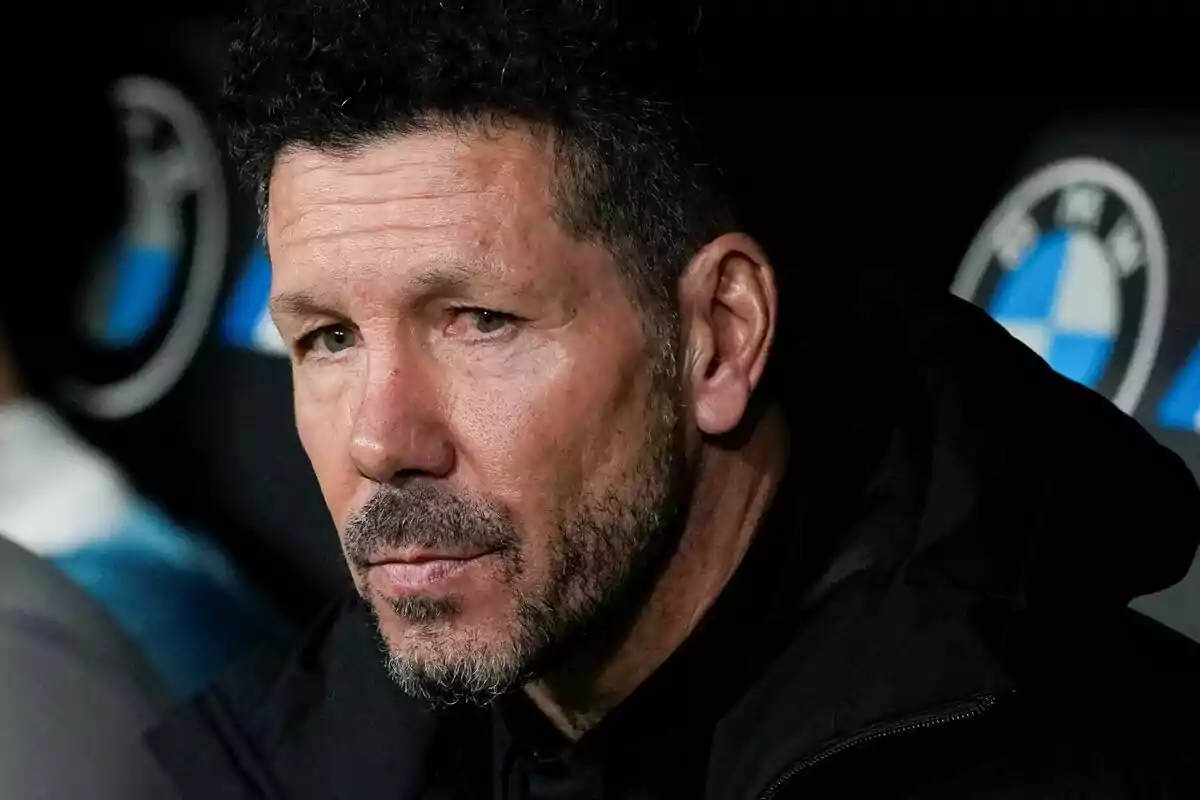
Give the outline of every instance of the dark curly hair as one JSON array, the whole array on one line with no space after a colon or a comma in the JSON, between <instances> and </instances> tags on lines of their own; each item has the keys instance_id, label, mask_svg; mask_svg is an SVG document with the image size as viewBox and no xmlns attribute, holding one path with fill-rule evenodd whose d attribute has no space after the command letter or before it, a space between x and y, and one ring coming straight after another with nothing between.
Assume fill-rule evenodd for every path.
<instances>
[{"instance_id":1,"label":"dark curly hair","mask_svg":"<svg viewBox=\"0 0 1200 800\"><path fill-rule=\"evenodd\" d=\"M231 67L224 91L223 112L234 158L265 211L268 178L276 155L293 143L343 151L384 136L440 127L521 124L552 137L558 162L554 190L561 220L572 234L605 243L628 274L637 299L660 311L673 309L675 280L691 255L707 241L743 222L744 208L735 203L721 149L722 129L711 112L736 92L746 93L744 53L733 63L720 57L729 46L729 4L652 0L483 0L477 3L442 0L258 0L235 29Z\"/></svg>"}]
</instances>

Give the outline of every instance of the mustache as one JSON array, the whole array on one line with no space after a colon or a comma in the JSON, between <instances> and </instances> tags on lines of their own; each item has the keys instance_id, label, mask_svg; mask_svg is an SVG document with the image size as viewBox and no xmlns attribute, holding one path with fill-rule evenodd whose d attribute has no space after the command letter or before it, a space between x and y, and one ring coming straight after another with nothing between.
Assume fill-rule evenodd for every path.
<instances>
[{"instance_id":1,"label":"mustache","mask_svg":"<svg viewBox=\"0 0 1200 800\"><path fill-rule=\"evenodd\" d=\"M486 503L462 498L446 489L426 483L413 483L402 486L381 486L347 522L343 536L343 546L349 562L362 568L386 551L413 548L443 549L476 548L494 551L515 550L520 542L512 521L502 508Z\"/></svg>"}]
</instances>

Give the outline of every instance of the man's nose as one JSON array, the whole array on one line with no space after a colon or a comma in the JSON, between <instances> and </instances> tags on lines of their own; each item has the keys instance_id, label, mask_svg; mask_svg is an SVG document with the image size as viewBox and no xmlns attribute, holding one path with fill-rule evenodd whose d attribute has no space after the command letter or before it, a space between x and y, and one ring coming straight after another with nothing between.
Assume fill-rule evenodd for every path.
<instances>
[{"instance_id":1,"label":"man's nose","mask_svg":"<svg viewBox=\"0 0 1200 800\"><path fill-rule=\"evenodd\" d=\"M361 475L379 483L394 483L410 476L445 477L454 467L455 453L451 438L439 409L439 399L433 385L419 365L381 357L373 359L353 422L350 456Z\"/></svg>"}]
</instances>

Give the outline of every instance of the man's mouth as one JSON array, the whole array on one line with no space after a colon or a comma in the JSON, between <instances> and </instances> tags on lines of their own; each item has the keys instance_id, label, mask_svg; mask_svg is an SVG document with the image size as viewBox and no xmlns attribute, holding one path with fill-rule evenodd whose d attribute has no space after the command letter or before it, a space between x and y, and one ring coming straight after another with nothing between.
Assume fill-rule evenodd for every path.
<instances>
[{"instance_id":1,"label":"man's mouth","mask_svg":"<svg viewBox=\"0 0 1200 800\"><path fill-rule=\"evenodd\" d=\"M468 561L485 555L492 551L485 547L453 548L434 548L417 547L389 551L381 554L371 559L370 566L403 565L419 565L434 561Z\"/></svg>"},{"instance_id":2,"label":"man's mouth","mask_svg":"<svg viewBox=\"0 0 1200 800\"><path fill-rule=\"evenodd\" d=\"M450 589L453 581L495 554L495 550L478 548L470 549L437 549L415 548L408 550L390 552L372 560L368 567L367 576L372 587L386 596L397 596L422 593L437 592Z\"/></svg>"}]
</instances>

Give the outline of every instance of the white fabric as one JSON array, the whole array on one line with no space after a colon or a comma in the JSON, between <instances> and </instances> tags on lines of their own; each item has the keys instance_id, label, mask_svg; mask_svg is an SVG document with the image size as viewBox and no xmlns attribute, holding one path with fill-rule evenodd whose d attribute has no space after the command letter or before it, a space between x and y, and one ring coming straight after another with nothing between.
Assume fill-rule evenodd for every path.
<instances>
[{"instance_id":1,"label":"white fabric","mask_svg":"<svg viewBox=\"0 0 1200 800\"><path fill-rule=\"evenodd\" d=\"M131 497L129 489L112 463L73 433L51 410L36 401L22 400L0 406L0 533L34 553L50 557L112 535L129 512Z\"/></svg>"}]
</instances>

